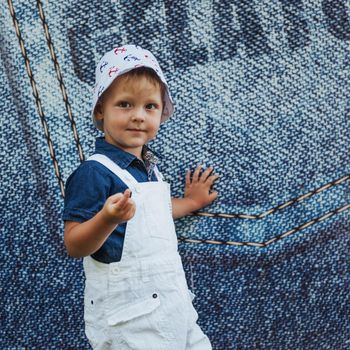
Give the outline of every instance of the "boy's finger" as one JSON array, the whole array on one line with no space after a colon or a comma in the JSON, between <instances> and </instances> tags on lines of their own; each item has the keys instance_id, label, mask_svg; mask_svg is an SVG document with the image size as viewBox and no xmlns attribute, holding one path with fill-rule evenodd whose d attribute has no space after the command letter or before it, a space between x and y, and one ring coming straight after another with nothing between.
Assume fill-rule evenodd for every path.
<instances>
[{"instance_id":1,"label":"boy's finger","mask_svg":"<svg viewBox=\"0 0 350 350\"><path fill-rule=\"evenodd\" d=\"M215 174L210 176L209 176L206 181L207 184L212 185L220 176L221 175Z\"/></svg>"},{"instance_id":2,"label":"boy's finger","mask_svg":"<svg viewBox=\"0 0 350 350\"><path fill-rule=\"evenodd\" d=\"M134 216L136 210L136 206L134 205L132 205L128 208L127 213L128 217L131 218Z\"/></svg>"},{"instance_id":3,"label":"boy's finger","mask_svg":"<svg viewBox=\"0 0 350 350\"><path fill-rule=\"evenodd\" d=\"M123 194L118 194L122 196L119 196L116 201L113 201L113 203L117 208L122 209L125 205L129 198L130 198L131 192L128 188L127 190L125 190Z\"/></svg>"},{"instance_id":4,"label":"boy's finger","mask_svg":"<svg viewBox=\"0 0 350 350\"><path fill-rule=\"evenodd\" d=\"M119 202L119 200L123 197L123 193L117 193L115 194L110 196L109 199L112 203L113 204Z\"/></svg>"},{"instance_id":5,"label":"boy's finger","mask_svg":"<svg viewBox=\"0 0 350 350\"><path fill-rule=\"evenodd\" d=\"M213 170L213 167L211 166L205 170L200 177L200 182L205 182Z\"/></svg>"},{"instance_id":6,"label":"boy's finger","mask_svg":"<svg viewBox=\"0 0 350 350\"><path fill-rule=\"evenodd\" d=\"M134 216L136 209L136 208L135 204L133 200L129 199L123 208L119 208L117 209L121 210L122 215L125 220L129 220L130 219Z\"/></svg>"},{"instance_id":7,"label":"boy's finger","mask_svg":"<svg viewBox=\"0 0 350 350\"><path fill-rule=\"evenodd\" d=\"M212 183L217 180L220 176L219 174L213 174L215 175L211 175L209 176L207 181L211 181L209 182Z\"/></svg>"},{"instance_id":8,"label":"boy's finger","mask_svg":"<svg viewBox=\"0 0 350 350\"><path fill-rule=\"evenodd\" d=\"M197 166L193 174L192 181L193 182L198 182L198 178L199 178L200 171L202 167L201 165L197 165Z\"/></svg>"},{"instance_id":9,"label":"boy's finger","mask_svg":"<svg viewBox=\"0 0 350 350\"><path fill-rule=\"evenodd\" d=\"M189 170L187 170L185 180L185 185L188 186L189 186L191 181L190 180L191 171Z\"/></svg>"},{"instance_id":10,"label":"boy's finger","mask_svg":"<svg viewBox=\"0 0 350 350\"><path fill-rule=\"evenodd\" d=\"M131 191L128 187L124 192L124 194L123 192L124 196L128 197L127 198L131 197Z\"/></svg>"},{"instance_id":11,"label":"boy's finger","mask_svg":"<svg viewBox=\"0 0 350 350\"><path fill-rule=\"evenodd\" d=\"M127 211L131 208L136 208L135 202L130 198L128 198L124 206L123 205L123 210Z\"/></svg>"},{"instance_id":12,"label":"boy's finger","mask_svg":"<svg viewBox=\"0 0 350 350\"><path fill-rule=\"evenodd\" d=\"M213 200L217 199L218 195L218 192L216 191L212 191L214 192L211 192L209 196L212 201L215 201Z\"/></svg>"}]
</instances>

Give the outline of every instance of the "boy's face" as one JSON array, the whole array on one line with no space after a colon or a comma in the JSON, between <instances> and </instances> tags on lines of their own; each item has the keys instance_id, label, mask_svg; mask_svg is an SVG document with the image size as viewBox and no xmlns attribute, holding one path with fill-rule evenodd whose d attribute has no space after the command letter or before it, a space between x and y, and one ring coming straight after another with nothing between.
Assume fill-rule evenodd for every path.
<instances>
[{"instance_id":1,"label":"boy's face","mask_svg":"<svg viewBox=\"0 0 350 350\"><path fill-rule=\"evenodd\" d=\"M143 76L136 78L126 78L122 76L117 78L104 94L101 104L97 109L95 114L97 119L102 121L106 141L136 156L141 159L142 146L155 137L160 125L163 106L161 88L159 84L150 80Z\"/></svg>"}]
</instances>

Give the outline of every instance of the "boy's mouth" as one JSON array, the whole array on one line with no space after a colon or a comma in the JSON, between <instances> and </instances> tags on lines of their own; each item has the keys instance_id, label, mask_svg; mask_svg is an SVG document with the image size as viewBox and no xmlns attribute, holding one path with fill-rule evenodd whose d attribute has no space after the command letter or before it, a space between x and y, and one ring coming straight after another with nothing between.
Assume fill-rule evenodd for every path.
<instances>
[{"instance_id":1,"label":"boy's mouth","mask_svg":"<svg viewBox=\"0 0 350 350\"><path fill-rule=\"evenodd\" d=\"M139 132L143 132L147 131L143 129L138 129L135 128L131 129L127 129L128 131Z\"/></svg>"}]
</instances>

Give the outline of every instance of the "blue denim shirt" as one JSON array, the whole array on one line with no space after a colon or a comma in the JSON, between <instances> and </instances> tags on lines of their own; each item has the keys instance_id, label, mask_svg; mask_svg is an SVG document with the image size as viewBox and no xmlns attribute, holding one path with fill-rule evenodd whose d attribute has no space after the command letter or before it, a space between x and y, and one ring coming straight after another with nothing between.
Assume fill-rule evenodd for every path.
<instances>
[{"instance_id":1,"label":"blue denim shirt","mask_svg":"<svg viewBox=\"0 0 350 350\"><path fill-rule=\"evenodd\" d=\"M63 220L68 221L83 222L92 218L103 206L107 198L116 193L123 192L127 189L127 185L123 182L113 173L97 161L84 161L67 179L66 186L63 216ZM158 159L157 155L144 145L143 153L144 163L135 156L113 145L108 143L102 138L97 138L95 145L95 153L102 154L108 157L116 163L123 169L127 170L138 182L158 181L153 171L154 165ZM119 225L110 235L101 248L90 256L101 262L107 263L120 261L122 253L124 239L127 222Z\"/></svg>"}]
</instances>

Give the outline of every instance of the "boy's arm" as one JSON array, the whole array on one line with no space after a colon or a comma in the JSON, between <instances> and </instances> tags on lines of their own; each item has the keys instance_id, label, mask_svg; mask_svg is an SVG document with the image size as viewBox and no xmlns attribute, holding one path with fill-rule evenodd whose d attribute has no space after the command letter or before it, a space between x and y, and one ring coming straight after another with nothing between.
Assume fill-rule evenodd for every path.
<instances>
[{"instance_id":1,"label":"boy's arm","mask_svg":"<svg viewBox=\"0 0 350 350\"><path fill-rule=\"evenodd\" d=\"M124 193L120 193L110 196L106 201L103 207L94 217L87 221L82 223L71 221L66 221L64 229L64 241L67 251L70 256L78 258L90 255L97 251L103 244L108 237L118 224L130 220L133 216L135 212L135 203L130 197L131 192L128 188Z\"/></svg>"},{"instance_id":2,"label":"boy's arm","mask_svg":"<svg viewBox=\"0 0 350 350\"><path fill-rule=\"evenodd\" d=\"M183 198L172 198L172 204L173 218L176 219L187 215L194 211L198 210L212 203L216 199L218 195L217 191L210 192L210 189L214 182L218 179L219 175L211 175L213 168L211 167L207 168L200 176L200 172L202 167L198 165L193 174L192 179L191 178L191 170L187 171L186 176L185 190Z\"/></svg>"}]
</instances>

